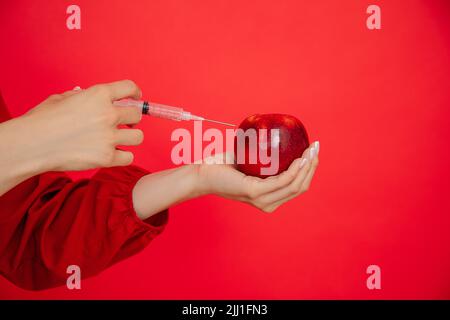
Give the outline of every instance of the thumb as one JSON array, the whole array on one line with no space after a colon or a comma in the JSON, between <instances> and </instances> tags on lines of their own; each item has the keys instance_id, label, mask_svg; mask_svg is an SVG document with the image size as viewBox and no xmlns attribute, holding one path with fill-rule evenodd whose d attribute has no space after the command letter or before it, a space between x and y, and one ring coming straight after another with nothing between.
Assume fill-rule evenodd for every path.
<instances>
[{"instance_id":1,"label":"thumb","mask_svg":"<svg viewBox=\"0 0 450 320\"><path fill-rule=\"evenodd\" d=\"M70 90L69 90L61 94L62 97L64 98L69 97L71 96L79 93L83 91L82 90L79 86L78 86L74 87L74 89Z\"/></svg>"},{"instance_id":2,"label":"thumb","mask_svg":"<svg viewBox=\"0 0 450 320\"><path fill-rule=\"evenodd\" d=\"M234 152L226 152L224 153L216 154L212 156L208 157L204 159L200 159L194 162L194 164L234 164L235 162Z\"/></svg>"}]
</instances>

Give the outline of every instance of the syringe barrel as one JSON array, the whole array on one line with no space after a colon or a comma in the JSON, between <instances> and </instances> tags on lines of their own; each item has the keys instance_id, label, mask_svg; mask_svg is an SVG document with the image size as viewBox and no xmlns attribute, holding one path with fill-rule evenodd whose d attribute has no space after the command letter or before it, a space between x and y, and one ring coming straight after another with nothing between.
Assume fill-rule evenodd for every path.
<instances>
[{"instance_id":1,"label":"syringe barrel","mask_svg":"<svg viewBox=\"0 0 450 320\"><path fill-rule=\"evenodd\" d=\"M185 113L182 108L170 106L165 105L151 102L144 102L143 109L143 113L146 114L156 117L174 120L178 121L185 120L184 117L184 113Z\"/></svg>"},{"instance_id":2,"label":"syringe barrel","mask_svg":"<svg viewBox=\"0 0 450 320\"><path fill-rule=\"evenodd\" d=\"M179 121L184 120L190 120L194 119L190 112L186 112L181 108L150 102L138 100L128 99L123 99L114 102L114 105L126 107L132 106L141 108L143 114L145 114L156 117L173 120Z\"/></svg>"}]
</instances>

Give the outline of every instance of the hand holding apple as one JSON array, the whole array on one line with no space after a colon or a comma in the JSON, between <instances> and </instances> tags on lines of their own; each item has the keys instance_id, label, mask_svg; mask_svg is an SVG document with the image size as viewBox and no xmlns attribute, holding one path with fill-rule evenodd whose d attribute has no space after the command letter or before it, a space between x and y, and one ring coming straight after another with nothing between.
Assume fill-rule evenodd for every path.
<instances>
[{"instance_id":1,"label":"hand holding apple","mask_svg":"<svg viewBox=\"0 0 450 320\"><path fill-rule=\"evenodd\" d=\"M235 165L224 163L230 163L225 158L234 157L232 154L219 155L215 157L215 164L208 164L208 162L197 166L198 174L197 195L208 194L214 194L223 197L247 203L265 212L272 212L284 203L300 195L308 190L318 164L319 142L314 142L309 148L305 149L301 158L297 158L292 162L287 170L278 175L269 177L264 179L257 177L246 175L236 169Z\"/></svg>"}]
</instances>

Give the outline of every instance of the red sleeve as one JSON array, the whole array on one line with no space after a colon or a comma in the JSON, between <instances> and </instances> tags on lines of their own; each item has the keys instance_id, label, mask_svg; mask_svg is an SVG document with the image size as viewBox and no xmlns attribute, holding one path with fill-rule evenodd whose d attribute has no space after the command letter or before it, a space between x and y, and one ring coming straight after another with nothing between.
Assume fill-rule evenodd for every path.
<instances>
[{"instance_id":1,"label":"red sleeve","mask_svg":"<svg viewBox=\"0 0 450 320\"><path fill-rule=\"evenodd\" d=\"M6 107L6 104L4 103L2 95L0 90L0 123L2 122L10 119L10 115Z\"/></svg>"},{"instance_id":2,"label":"red sleeve","mask_svg":"<svg viewBox=\"0 0 450 320\"><path fill-rule=\"evenodd\" d=\"M78 265L81 269L81 277L85 278L96 274L115 263L140 251L157 235L163 230L168 218L167 210L155 215L143 223L137 216L132 205L132 190L135 184L147 171L135 166L100 169L92 178L73 181L64 173L50 172L28 179L0 197L0 274L15 284L25 289L38 290L65 284L68 276L66 272L69 265ZM0 94L0 111L2 106Z\"/></svg>"},{"instance_id":3,"label":"red sleeve","mask_svg":"<svg viewBox=\"0 0 450 320\"><path fill-rule=\"evenodd\" d=\"M138 179L149 172L134 166L101 169L90 179L83 179L74 182L64 174L51 172L34 177L24 182L0 197L0 273L10 281L25 289L39 290L65 284L68 275L66 271L69 265L78 265L81 269L82 279L96 274L113 264L140 251L157 235L162 231L167 221L167 211L158 214L143 222L137 217L132 204L132 189Z\"/></svg>"}]
</instances>

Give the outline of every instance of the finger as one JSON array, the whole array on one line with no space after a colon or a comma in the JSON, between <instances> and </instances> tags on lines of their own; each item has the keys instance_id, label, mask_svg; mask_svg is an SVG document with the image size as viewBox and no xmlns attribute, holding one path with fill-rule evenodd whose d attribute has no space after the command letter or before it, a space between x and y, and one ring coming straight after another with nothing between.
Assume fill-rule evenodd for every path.
<instances>
[{"instance_id":1,"label":"finger","mask_svg":"<svg viewBox=\"0 0 450 320\"><path fill-rule=\"evenodd\" d=\"M272 192L277 189L279 189L285 186L290 183L293 179L288 181L284 180L282 180L286 178L284 178L281 176L286 173L289 173L285 171L279 175L269 177L263 180L262 179L260 180L268 182L271 181L281 179L278 183L278 188L274 189L271 189L267 188L264 192L264 193L268 193ZM308 159L308 156L312 147L312 145L309 146L309 147L305 149L303 153L301 158L296 159L291 165L287 171L291 170L291 167L296 163L294 162L299 161L298 165L299 165L298 171L306 164L304 160L302 159ZM296 173L294 179L297 175Z\"/></svg>"},{"instance_id":2,"label":"finger","mask_svg":"<svg viewBox=\"0 0 450 320\"><path fill-rule=\"evenodd\" d=\"M129 165L133 162L134 158L134 156L132 152L120 150L116 150L114 156L112 163L111 162L111 167L116 166L125 166Z\"/></svg>"},{"instance_id":3,"label":"finger","mask_svg":"<svg viewBox=\"0 0 450 320\"><path fill-rule=\"evenodd\" d=\"M313 160L310 160L311 164L309 169L306 175L303 179L300 177L294 181L290 190L290 195L288 191L285 197L280 196L280 199L274 202L273 199L267 198L269 199L260 199L265 202L270 204L269 207L272 207L272 210L277 207L290 200L298 196L309 189L310 185L315 173L319 163L317 152L314 156ZM316 144L316 153L319 149L318 144Z\"/></svg>"},{"instance_id":4,"label":"finger","mask_svg":"<svg viewBox=\"0 0 450 320\"><path fill-rule=\"evenodd\" d=\"M318 142L314 142L311 146L304 151L301 159L303 166L296 178L288 185L274 192L266 194L261 200L268 204L273 203L290 196L298 193L302 187L303 181L307 178L310 171L313 165L314 160L318 154L319 146Z\"/></svg>"},{"instance_id":5,"label":"finger","mask_svg":"<svg viewBox=\"0 0 450 320\"><path fill-rule=\"evenodd\" d=\"M296 188L297 184L300 187L303 181L306 177L311 167L311 161L302 157L304 165L303 166L294 179L290 183L279 189L262 195L260 200L262 203L271 204L275 203L290 196L296 192Z\"/></svg>"},{"instance_id":6,"label":"finger","mask_svg":"<svg viewBox=\"0 0 450 320\"><path fill-rule=\"evenodd\" d=\"M119 100L124 98L128 98L141 99L141 90L133 81L129 80L123 80L106 84L105 85L108 89L111 101Z\"/></svg>"},{"instance_id":7,"label":"finger","mask_svg":"<svg viewBox=\"0 0 450 320\"><path fill-rule=\"evenodd\" d=\"M136 129L119 129L121 130L117 130L116 139L116 141L115 141L117 145L129 146L133 146L141 144L143 142L144 136L142 130Z\"/></svg>"},{"instance_id":8,"label":"finger","mask_svg":"<svg viewBox=\"0 0 450 320\"><path fill-rule=\"evenodd\" d=\"M215 154L209 157L195 161L194 164L234 164L235 162L234 153L232 152L224 152L226 153Z\"/></svg>"},{"instance_id":9,"label":"finger","mask_svg":"<svg viewBox=\"0 0 450 320\"><path fill-rule=\"evenodd\" d=\"M309 145L308 148L305 149L302 155L302 158L309 159L313 158L311 156L312 149L314 148L314 143L313 143Z\"/></svg>"},{"instance_id":10,"label":"finger","mask_svg":"<svg viewBox=\"0 0 450 320\"><path fill-rule=\"evenodd\" d=\"M268 210L271 211L275 210L277 208L283 204L297 197L305 191L302 190L308 190L303 188L298 192L297 193L279 200L280 201L275 202L268 206ZM315 171L315 169L310 169L308 176L305 180L308 179L311 181L314 175Z\"/></svg>"},{"instance_id":11,"label":"finger","mask_svg":"<svg viewBox=\"0 0 450 320\"><path fill-rule=\"evenodd\" d=\"M303 182L301 187L301 191L308 190L310 186L310 184L315 173L317 167L319 163L319 157L320 145L319 141L315 141L312 145L315 150L314 155L312 158L312 164L311 168Z\"/></svg>"},{"instance_id":12,"label":"finger","mask_svg":"<svg viewBox=\"0 0 450 320\"><path fill-rule=\"evenodd\" d=\"M64 98L69 97L73 95L77 94L81 92L81 90L72 89L74 90L69 90L61 94L61 97Z\"/></svg>"},{"instance_id":13,"label":"finger","mask_svg":"<svg viewBox=\"0 0 450 320\"><path fill-rule=\"evenodd\" d=\"M248 177L253 179L254 183L254 187L253 193L257 196L261 196L268 193L271 193L288 185L294 180L302 166L304 165L300 158L295 160L294 160L288 169L280 174L276 176L270 177L265 179L261 179L253 177Z\"/></svg>"},{"instance_id":14,"label":"finger","mask_svg":"<svg viewBox=\"0 0 450 320\"><path fill-rule=\"evenodd\" d=\"M142 113L140 109L136 107L131 106L125 107L120 107L118 106L114 108L116 108L118 116L118 124L135 124L139 123L142 118Z\"/></svg>"},{"instance_id":15,"label":"finger","mask_svg":"<svg viewBox=\"0 0 450 320\"><path fill-rule=\"evenodd\" d=\"M314 159L313 159L311 168L308 173L301 186L300 191L304 191L309 189L311 182L316 170L319 163L319 160L317 155Z\"/></svg>"}]
</instances>

